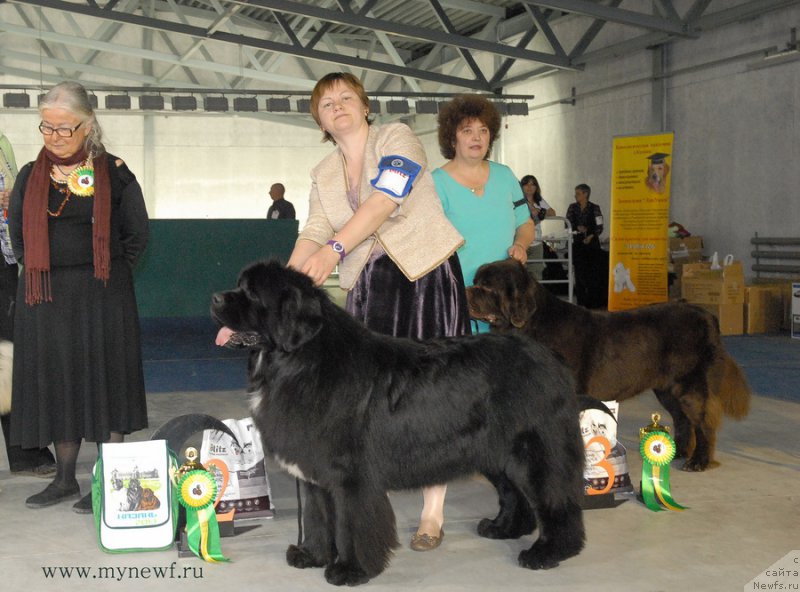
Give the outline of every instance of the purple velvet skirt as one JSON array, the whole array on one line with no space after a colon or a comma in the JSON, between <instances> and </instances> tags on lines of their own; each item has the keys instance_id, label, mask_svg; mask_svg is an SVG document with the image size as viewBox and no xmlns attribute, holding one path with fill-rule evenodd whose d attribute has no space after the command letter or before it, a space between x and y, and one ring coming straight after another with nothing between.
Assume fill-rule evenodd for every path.
<instances>
[{"instance_id":1,"label":"purple velvet skirt","mask_svg":"<svg viewBox=\"0 0 800 592\"><path fill-rule=\"evenodd\" d=\"M470 334L468 309L461 266L456 254L424 276L415 281L409 281L388 255L384 254L366 264L352 290L347 293L346 310L374 331L392 336L424 339Z\"/></svg>"}]
</instances>

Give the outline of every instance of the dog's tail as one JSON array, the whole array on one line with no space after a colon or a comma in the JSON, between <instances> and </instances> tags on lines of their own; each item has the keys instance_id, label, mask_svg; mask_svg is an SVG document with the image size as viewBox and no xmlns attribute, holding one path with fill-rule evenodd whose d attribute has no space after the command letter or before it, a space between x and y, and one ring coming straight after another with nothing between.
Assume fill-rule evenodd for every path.
<instances>
[{"instance_id":1,"label":"dog's tail","mask_svg":"<svg viewBox=\"0 0 800 592\"><path fill-rule=\"evenodd\" d=\"M742 419L749 413L751 400L751 389L741 368L726 352L722 352L715 364L714 374L718 377L714 391L722 404L724 413L736 419Z\"/></svg>"}]
</instances>

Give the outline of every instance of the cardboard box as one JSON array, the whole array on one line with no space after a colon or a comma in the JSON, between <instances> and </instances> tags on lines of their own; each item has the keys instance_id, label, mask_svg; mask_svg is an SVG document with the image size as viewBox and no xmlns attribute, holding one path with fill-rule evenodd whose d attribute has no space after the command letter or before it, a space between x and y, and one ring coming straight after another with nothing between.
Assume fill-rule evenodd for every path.
<instances>
[{"instance_id":1,"label":"cardboard box","mask_svg":"<svg viewBox=\"0 0 800 592\"><path fill-rule=\"evenodd\" d=\"M800 282L794 282L792 285L792 289L791 293L792 297L792 306L791 310L792 318L792 329L791 334L793 338L800 339Z\"/></svg>"},{"instance_id":2,"label":"cardboard box","mask_svg":"<svg viewBox=\"0 0 800 592\"><path fill-rule=\"evenodd\" d=\"M752 278L752 285L761 285L778 286L781 291L781 297L783 308L780 331L790 333L792 328L792 279L768 278L757 278Z\"/></svg>"},{"instance_id":3,"label":"cardboard box","mask_svg":"<svg viewBox=\"0 0 800 592\"><path fill-rule=\"evenodd\" d=\"M709 262L689 263L684 265L681 280L682 297L689 302L700 304L712 304L716 305L729 304L738 304L743 305L745 300L745 282L741 262L736 261L717 270L711 270Z\"/></svg>"},{"instance_id":4,"label":"cardboard box","mask_svg":"<svg viewBox=\"0 0 800 592\"><path fill-rule=\"evenodd\" d=\"M670 261L675 262L684 262L682 263L702 261L703 256L703 241L701 236L691 236L683 238L669 238Z\"/></svg>"},{"instance_id":5,"label":"cardboard box","mask_svg":"<svg viewBox=\"0 0 800 592\"><path fill-rule=\"evenodd\" d=\"M718 319L720 327L720 333L723 335L741 335L744 331L744 304L719 304L717 305L703 304L698 305L712 313Z\"/></svg>"},{"instance_id":6,"label":"cardboard box","mask_svg":"<svg viewBox=\"0 0 800 592\"><path fill-rule=\"evenodd\" d=\"M747 334L770 333L780 332L783 323L784 307L784 287L779 284L759 284L745 287L745 329Z\"/></svg>"}]
</instances>

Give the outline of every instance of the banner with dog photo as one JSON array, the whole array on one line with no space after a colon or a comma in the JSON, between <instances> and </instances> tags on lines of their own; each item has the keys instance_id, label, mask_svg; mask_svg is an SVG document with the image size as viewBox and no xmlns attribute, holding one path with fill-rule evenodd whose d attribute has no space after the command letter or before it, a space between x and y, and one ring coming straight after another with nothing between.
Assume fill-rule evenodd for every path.
<instances>
[{"instance_id":1,"label":"banner with dog photo","mask_svg":"<svg viewBox=\"0 0 800 592\"><path fill-rule=\"evenodd\" d=\"M612 167L608 310L619 311L668 300L667 267L669 211L674 133L615 137L613 141Z\"/></svg>"}]
</instances>

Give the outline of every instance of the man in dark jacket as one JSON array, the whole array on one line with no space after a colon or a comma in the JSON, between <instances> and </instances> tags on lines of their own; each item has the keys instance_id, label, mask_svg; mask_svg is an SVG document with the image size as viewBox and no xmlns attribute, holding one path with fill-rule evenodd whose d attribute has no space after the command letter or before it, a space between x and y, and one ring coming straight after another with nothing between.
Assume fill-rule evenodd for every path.
<instances>
[{"instance_id":1,"label":"man in dark jacket","mask_svg":"<svg viewBox=\"0 0 800 592\"><path fill-rule=\"evenodd\" d=\"M280 183L276 183L271 186L269 193L273 203L268 210L267 215L267 219L296 219L294 206L288 201L284 199L285 189L284 185Z\"/></svg>"}]
</instances>

